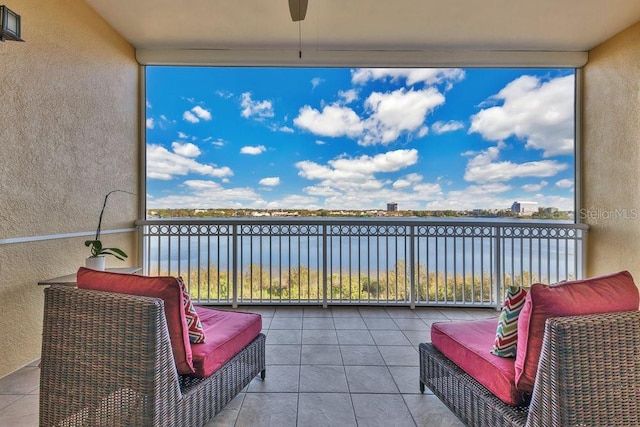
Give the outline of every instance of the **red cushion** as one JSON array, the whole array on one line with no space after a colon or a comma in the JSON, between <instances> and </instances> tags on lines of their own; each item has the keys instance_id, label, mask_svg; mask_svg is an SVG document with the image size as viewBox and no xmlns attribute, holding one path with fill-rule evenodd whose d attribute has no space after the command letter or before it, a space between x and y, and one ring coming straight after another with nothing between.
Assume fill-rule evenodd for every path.
<instances>
[{"instance_id":1,"label":"red cushion","mask_svg":"<svg viewBox=\"0 0 640 427\"><path fill-rule=\"evenodd\" d=\"M192 344L193 362L196 377L205 378L213 373L256 338L262 329L262 320L259 314L218 310L203 307L195 306L207 338L206 343Z\"/></svg>"},{"instance_id":2,"label":"red cushion","mask_svg":"<svg viewBox=\"0 0 640 427\"><path fill-rule=\"evenodd\" d=\"M570 316L634 310L638 309L640 297L630 272L624 271L618 273L577 281L564 282L551 286L540 284L534 284L526 296L525 303L518 320L518 336L517 353L515 362L516 386L523 391L532 392L541 351L546 319L553 317Z\"/></svg>"},{"instance_id":3,"label":"red cushion","mask_svg":"<svg viewBox=\"0 0 640 427\"><path fill-rule=\"evenodd\" d=\"M490 352L495 336L497 319L484 319L482 320L433 323L431 330L431 338L433 345L454 363L484 386L503 402L510 405L517 405L524 401L525 396L515 388L514 359L496 356Z\"/></svg>"},{"instance_id":4,"label":"red cushion","mask_svg":"<svg viewBox=\"0 0 640 427\"><path fill-rule=\"evenodd\" d=\"M93 270L82 267L77 271L77 286L80 288L158 298L164 300L164 310L173 353L177 369L180 374L188 374L194 372L192 361L191 345L189 341L188 327L185 316L182 293L179 283L174 277L151 277L132 274L113 273Z\"/></svg>"}]
</instances>

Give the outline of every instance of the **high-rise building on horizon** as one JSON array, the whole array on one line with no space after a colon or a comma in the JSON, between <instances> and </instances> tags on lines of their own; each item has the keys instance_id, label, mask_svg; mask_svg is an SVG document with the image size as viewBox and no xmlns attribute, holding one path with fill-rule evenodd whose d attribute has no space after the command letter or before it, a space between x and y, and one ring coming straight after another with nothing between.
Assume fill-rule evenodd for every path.
<instances>
[{"instance_id":1,"label":"high-rise building on horizon","mask_svg":"<svg viewBox=\"0 0 640 427\"><path fill-rule=\"evenodd\" d=\"M515 201L512 205L511 210L515 213L522 215L529 215L533 213L538 212L538 202L522 201Z\"/></svg>"}]
</instances>

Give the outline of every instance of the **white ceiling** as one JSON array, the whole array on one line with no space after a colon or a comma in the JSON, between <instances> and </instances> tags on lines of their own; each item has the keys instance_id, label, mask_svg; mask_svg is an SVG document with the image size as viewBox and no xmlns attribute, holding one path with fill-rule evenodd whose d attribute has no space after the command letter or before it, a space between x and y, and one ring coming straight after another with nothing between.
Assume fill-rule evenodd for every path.
<instances>
[{"instance_id":1,"label":"white ceiling","mask_svg":"<svg viewBox=\"0 0 640 427\"><path fill-rule=\"evenodd\" d=\"M310 0L306 18L300 25L291 21L288 9L288 0L84 0L93 8L137 49L167 49L298 50L300 44L303 51L404 51L544 51L585 52L640 20L640 0L336 0Z\"/></svg>"}]
</instances>

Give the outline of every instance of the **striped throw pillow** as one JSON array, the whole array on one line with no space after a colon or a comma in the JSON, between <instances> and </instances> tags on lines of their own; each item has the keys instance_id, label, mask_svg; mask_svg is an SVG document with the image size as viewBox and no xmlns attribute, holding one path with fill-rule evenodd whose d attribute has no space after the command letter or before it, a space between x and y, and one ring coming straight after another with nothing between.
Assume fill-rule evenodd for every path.
<instances>
[{"instance_id":1,"label":"striped throw pillow","mask_svg":"<svg viewBox=\"0 0 640 427\"><path fill-rule=\"evenodd\" d=\"M205 333L198 315L194 307L182 278L178 277L177 279L183 294L183 302L186 320L188 327L189 342L193 344L204 343L205 341Z\"/></svg>"},{"instance_id":2,"label":"striped throw pillow","mask_svg":"<svg viewBox=\"0 0 640 427\"><path fill-rule=\"evenodd\" d=\"M517 337L518 317L524 305L526 295L526 291L522 287L512 286L508 289L506 298L503 304L502 310L500 315L496 332L496 337L493 346L492 353L497 356L504 357L515 357L516 355L518 336Z\"/></svg>"}]
</instances>

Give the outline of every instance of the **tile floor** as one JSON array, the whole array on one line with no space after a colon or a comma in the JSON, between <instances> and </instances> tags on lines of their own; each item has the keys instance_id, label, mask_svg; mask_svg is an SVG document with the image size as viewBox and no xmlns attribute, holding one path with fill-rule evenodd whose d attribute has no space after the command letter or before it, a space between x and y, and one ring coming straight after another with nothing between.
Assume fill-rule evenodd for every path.
<instances>
[{"instance_id":1,"label":"tile floor","mask_svg":"<svg viewBox=\"0 0 640 427\"><path fill-rule=\"evenodd\" d=\"M263 314L263 331L266 335L267 376L264 382L257 378L206 426L272 426L276 427L299 426L394 426L463 426L460 422L428 389L424 395L419 393L418 343L429 341L429 325L435 321L495 317L499 314L493 309L458 309L355 307L243 307L238 310L257 312ZM38 426L39 369L37 361L0 380L0 426Z\"/></svg>"}]
</instances>

